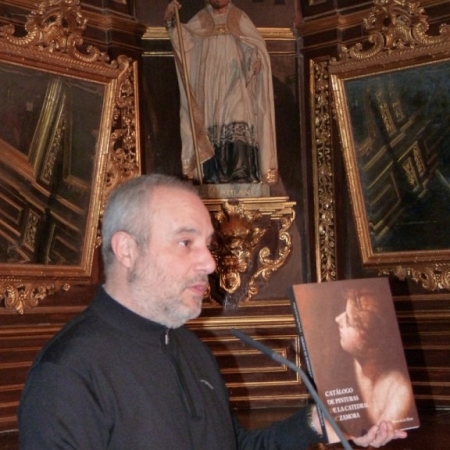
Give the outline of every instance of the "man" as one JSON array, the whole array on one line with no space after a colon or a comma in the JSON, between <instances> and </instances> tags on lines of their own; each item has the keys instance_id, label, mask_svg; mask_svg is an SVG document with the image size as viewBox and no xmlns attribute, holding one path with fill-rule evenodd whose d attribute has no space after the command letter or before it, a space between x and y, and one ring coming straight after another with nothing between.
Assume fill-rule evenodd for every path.
<instances>
[{"instance_id":1,"label":"man","mask_svg":"<svg viewBox=\"0 0 450 450\"><path fill-rule=\"evenodd\" d=\"M290 418L264 429L250 431L242 428L230 410L227 391L214 358L205 345L182 324L199 315L208 274L215 270L215 262L209 250L213 229L208 211L190 184L160 174L135 178L119 186L111 195L103 218L102 247L106 279L90 306L68 324L41 351L30 370L19 409L19 431L22 450L78 449L83 450L168 450L303 449L321 440L308 421L307 409L302 409ZM407 435L394 431L390 422L372 428L367 435L355 441L362 445L378 447L394 438ZM313 425L318 426L317 412L313 408L311 417Z\"/></svg>"},{"instance_id":2,"label":"man","mask_svg":"<svg viewBox=\"0 0 450 450\"><path fill-rule=\"evenodd\" d=\"M181 109L182 165L184 174L191 178L197 177L194 138L192 131L194 125L199 157L203 164L204 183L277 183L278 177L273 90L270 61L264 40L246 14L227 0L208 0L208 4L187 23L177 27L175 17L176 9L182 7L177 0L173 0L165 9L165 21L174 50L181 95ZM187 78L190 86L189 100L186 95ZM182 41L178 40L181 29Z\"/></svg>"}]
</instances>

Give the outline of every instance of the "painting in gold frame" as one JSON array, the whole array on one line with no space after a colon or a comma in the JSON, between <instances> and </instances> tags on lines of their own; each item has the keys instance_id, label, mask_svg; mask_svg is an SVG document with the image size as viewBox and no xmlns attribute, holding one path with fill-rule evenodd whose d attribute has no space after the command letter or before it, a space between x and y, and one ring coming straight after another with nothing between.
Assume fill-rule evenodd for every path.
<instances>
[{"instance_id":1,"label":"painting in gold frame","mask_svg":"<svg viewBox=\"0 0 450 450\"><path fill-rule=\"evenodd\" d=\"M122 55L112 62L105 53L91 46L81 51L83 30L87 27L78 0L44 0L28 17L25 27L27 34L17 37L14 25L0 27L0 171L0 306L22 313L38 304L43 298L59 289L68 289L71 285L90 282L95 250L100 243L99 226L104 206L109 193L117 184L140 173L136 63Z\"/></svg>"},{"instance_id":2,"label":"painting in gold frame","mask_svg":"<svg viewBox=\"0 0 450 450\"><path fill-rule=\"evenodd\" d=\"M450 257L450 188L449 155L450 131L447 124L450 113L450 27L442 24L436 36L427 35L429 27L424 9L416 2L375 0L371 13L364 23L369 34L368 41L341 48L339 59L330 61L328 68L347 175L363 265L367 267L377 267L400 276L411 274L420 279L434 279L430 284L435 288L447 286Z\"/></svg>"}]
</instances>

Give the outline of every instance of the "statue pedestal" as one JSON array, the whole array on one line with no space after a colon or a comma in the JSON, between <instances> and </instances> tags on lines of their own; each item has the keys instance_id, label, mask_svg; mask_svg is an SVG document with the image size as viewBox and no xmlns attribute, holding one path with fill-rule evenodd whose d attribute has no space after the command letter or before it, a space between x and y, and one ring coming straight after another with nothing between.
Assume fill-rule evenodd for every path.
<instances>
[{"instance_id":1,"label":"statue pedestal","mask_svg":"<svg viewBox=\"0 0 450 450\"><path fill-rule=\"evenodd\" d=\"M295 217L294 208L295 202L290 201L288 197L272 197L262 194L269 185L249 184L247 185L207 185L206 188L217 188L216 197L203 198L203 202L211 214L212 222L216 232L210 249L216 261L216 271L210 278L210 290L205 297L226 306L235 307L253 297L258 293L260 285L268 282L272 274L284 265L292 249L291 237L289 231ZM241 195L248 191L248 196Z\"/></svg>"},{"instance_id":2,"label":"statue pedestal","mask_svg":"<svg viewBox=\"0 0 450 450\"><path fill-rule=\"evenodd\" d=\"M204 199L223 199L246 198L270 197L270 185L263 183L238 183L234 184L204 184L197 187L200 197Z\"/></svg>"}]
</instances>

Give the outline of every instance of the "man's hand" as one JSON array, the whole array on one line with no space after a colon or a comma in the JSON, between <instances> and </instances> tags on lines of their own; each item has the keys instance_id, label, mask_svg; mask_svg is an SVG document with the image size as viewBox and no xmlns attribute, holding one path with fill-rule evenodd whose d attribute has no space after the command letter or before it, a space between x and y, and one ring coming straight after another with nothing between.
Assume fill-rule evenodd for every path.
<instances>
[{"instance_id":1,"label":"man's hand","mask_svg":"<svg viewBox=\"0 0 450 450\"><path fill-rule=\"evenodd\" d=\"M407 433L403 430L394 430L392 422L382 421L379 425L375 425L369 429L368 433L361 437L352 439L354 443L360 446L365 447L372 446L370 447L378 448L383 446L389 442L394 439L402 439L407 437Z\"/></svg>"},{"instance_id":2,"label":"man's hand","mask_svg":"<svg viewBox=\"0 0 450 450\"><path fill-rule=\"evenodd\" d=\"M174 19L176 8L180 9L182 5L176 0L172 0L167 6L165 11L164 18L165 21L168 22L172 21Z\"/></svg>"},{"instance_id":3,"label":"man's hand","mask_svg":"<svg viewBox=\"0 0 450 450\"><path fill-rule=\"evenodd\" d=\"M402 439L407 437L406 431L402 430L395 430L392 422L388 421L381 421L380 423L371 427L365 435L358 437L346 436L346 438L353 441L357 446L366 447L370 446L376 448L382 447L393 439ZM339 442L339 438L330 424L326 420L326 427L328 438L330 443L334 443ZM312 414L313 428L320 431L320 423L316 408L314 408Z\"/></svg>"}]
</instances>

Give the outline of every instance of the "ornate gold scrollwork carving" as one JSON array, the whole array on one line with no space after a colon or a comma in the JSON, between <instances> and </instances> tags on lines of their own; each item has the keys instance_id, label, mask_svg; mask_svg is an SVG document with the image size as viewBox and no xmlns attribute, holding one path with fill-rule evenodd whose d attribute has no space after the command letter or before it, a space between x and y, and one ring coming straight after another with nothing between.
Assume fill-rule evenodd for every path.
<instances>
[{"instance_id":1,"label":"ornate gold scrollwork carving","mask_svg":"<svg viewBox=\"0 0 450 450\"><path fill-rule=\"evenodd\" d=\"M56 282L49 282L48 284L24 283L19 281L12 280L8 282L0 282L0 300L4 301L5 307L7 309L14 310L22 314L24 313L26 309L33 308L37 306L39 302L49 295L53 294L58 291L67 291L70 287L69 285Z\"/></svg>"},{"instance_id":2,"label":"ornate gold scrollwork carving","mask_svg":"<svg viewBox=\"0 0 450 450\"><path fill-rule=\"evenodd\" d=\"M125 55L120 55L117 59L120 68L122 69L118 79L119 87L116 92L113 120L109 145L110 149L105 184L104 201L105 203L111 191L120 183L139 174L140 169L139 158L139 148L138 144L139 140L138 132L139 128L139 116L135 98L137 82L135 72L129 63L129 59Z\"/></svg>"},{"instance_id":3,"label":"ornate gold scrollwork carving","mask_svg":"<svg viewBox=\"0 0 450 450\"><path fill-rule=\"evenodd\" d=\"M422 45L427 46L444 43L450 37L450 26L446 24L441 25L438 36L430 36L426 34L429 28L425 11L418 2L413 2L405 0L374 0L374 5L369 15L364 21L364 28L369 33L368 42L374 45L370 49L364 49L362 43L358 43L349 48L342 46L339 55L342 60L353 58L357 60L363 60L376 57L379 53L412 48Z\"/></svg>"},{"instance_id":4,"label":"ornate gold scrollwork carving","mask_svg":"<svg viewBox=\"0 0 450 450\"><path fill-rule=\"evenodd\" d=\"M333 154L331 139L331 113L328 71L326 62L315 62L312 66L314 85L314 151L314 173L316 221L315 228L317 250L316 255L316 267L319 281L328 281L336 279L336 260L334 199L333 168L332 160Z\"/></svg>"},{"instance_id":5,"label":"ornate gold scrollwork carving","mask_svg":"<svg viewBox=\"0 0 450 450\"><path fill-rule=\"evenodd\" d=\"M450 265L446 264L436 264L433 266L430 265L424 266L406 267L399 265L394 268L384 268L379 271L379 275L393 275L402 280L411 279L421 285L424 289L432 291L443 289L450 290Z\"/></svg>"},{"instance_id":6,"label":"ornate gold scrollwork carving","mask_svg":"<svg viewBox=\"0 0 450 450\"><path fill-rule=\"evenodd\" d=\"M278 237L279 241L282 245L279 246L275 258L270 257L272 253L268 246L262 248L259 253L259 262L261 266L252 276L249 281L247 297L243 300L246 301L258 293L259 289L257 283L259 278L262 278L265 282L269 280L270 276L284 265L292 249L292 242L291 237L287 230L291 227L294 217L293 212L289 217L280 218L280 223L281 227L278 232Z\"/></svg>"},{"instance_id":7,"label":"ornate gold scrollwork carving","mask_svg":"<svg viewBox=\"0 0 450 450\"><path fill-rule=\"evenodd\" d=\"M218 264L219 282L220 287L228 293L233 294L241 285L241 279L240 274L247 272L255 247L260 243L262 236L267 232L268 224L259 223L262 217L259 211L246 211L244 207L238 202L232 203L225 201L222 206L222 210L214 213L212 215L217 235L211 250Z\"/></svg>"},{"instance_id":8,"label":"ornate gold scrollwork carving","mask_svg":"<svg viewBox=\"0 0 450 450\"><path fill-rule=\"evenodd\" d=\"M12 23L0 28L0 37L13 46L36 47L43 51L54 53L66 54L79 61L90 63L98 61L106 63L109 59L108 55L102 52L97 48L93 46L87 46L87 54L79 52L78 48L83 42L82 34L86 28L87 21L81 13L80 0L45 0L38 4L36 9L31 12L27 19L25 26L26 35L22 37L18 37L14 36L15 28ZM114 60L111 64L115 65Z\"/></svg>"},{"instance_id":9,"label":"ornate gold scrollwork carving","mask_svg":"<svg viewBox=\"0 0 450 450\"><path fill-rule=\"evenodd\" d=\"M204 201L210 211L216 234L211 250L217 264L216 272L217 282L215 287L208 292L207 296L209 300L216 301L226 306L235 306L241 302L248 301L259 292L259 281L268 281L271 275L284 265L292 249L291 237L288 231L294 221L295 215L293 208L294 202L289 202L284 198L235 199L230 201L221 199Z\"/></svg>"}]
</instances>

